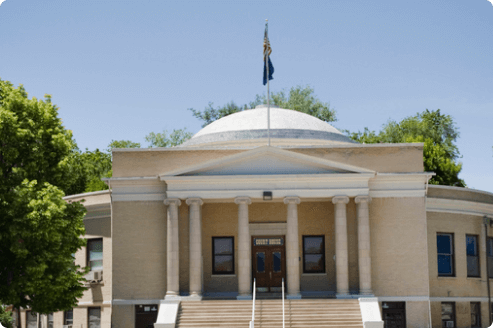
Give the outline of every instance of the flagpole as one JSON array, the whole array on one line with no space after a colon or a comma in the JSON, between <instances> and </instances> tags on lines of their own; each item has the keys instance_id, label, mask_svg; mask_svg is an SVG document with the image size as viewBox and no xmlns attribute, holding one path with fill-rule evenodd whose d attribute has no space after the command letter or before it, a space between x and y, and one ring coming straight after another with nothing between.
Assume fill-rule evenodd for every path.
<instances>
[{"instance_id":1,"label":"flagpole","mask_svg":"<svg viewBox=\"0 0 493 328\"><path fill-rule=\"evenodd\" d=\"M267 67L267 106L268 112L267 110L268 128L268 146L270 146L270 88L269 81L270 83L269 74L269 68L268 61L269 51L266 51L265 58L264 57L266 67ZM268 21L266 18L266 26L267 28Z\"/></svg>"}]
</instances>

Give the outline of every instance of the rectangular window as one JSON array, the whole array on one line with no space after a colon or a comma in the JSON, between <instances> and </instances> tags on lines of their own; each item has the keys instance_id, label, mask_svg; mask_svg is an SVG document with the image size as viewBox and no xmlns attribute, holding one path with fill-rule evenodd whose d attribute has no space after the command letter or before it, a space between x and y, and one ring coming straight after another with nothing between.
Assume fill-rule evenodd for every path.
<instances>
[{"instance_id":1,"label":"rectangular window","mask_svg":"<svg viewBox=\"0 0 493 328\"><path fill-rule=\"evenodd\" d=\"M100 328L101 318L101 310L98 306L98 308L88 308L88 328Z\"/></svg>"},{"instance_id":2,"label":"rectangular window","mask_svg":"<svg viewBox=\"0 0 493 328\"><path fill-rule=\"evenodd\" d=\"M73 310L69 310L64 312L64 325L73 325Z\"/></svg>"},{"instance_id":3,"label":"rectangular window","mask_svg":"<svg viewBox=\"0 0 493 328\"><path fill-rule=\"evenodd\" d=\"M472 235L466 235L466 242L467 264L467 277L480 277L479 259L478 246L478 236Z\"/></svg>"},{"instance_id":4,"label":"rectangular window","mask_svg":"<svg viewBox=\"0 0 493 328\"><path fill-rule=\"evenodd\" d=\"M213 251L213 274L234 274L234 237L212 237Z\"/></svg>"},{"instance_id":5,"label":"rectangular window","mask_svg":"<svg viewBox=\"0 0 493 328\"><path fill-rule=\"evenodd\" d=\"M29 328L36 328L37 326L37 315L35 312L31 311L26 311L26 327Z\"/></svg>"},{"instance_id":6,"label":"rectangular window","mask_svg":"<svg viewBox=\"0 0 493 328\"><path fill-rule=\"evenodd\" d=\"M441 305L442 326L442 328L455 328L456 326L455 311L455 303L453 302L442 302Z\"/></svg>"},{"instance_id":7,"label":"rectangular window","mask_svg":"<svg viewBox=\"0 0 493 328\"><path fill-rule=\"evenodd\" d=\"M479 302L472 302L470 303L471 313L471 327L481 327L481 303Z\"/></svg>"},{"instance_id":8,"label":"rectangular window","mask_svg":"<svg viewBox=\"0 0 493 328\"><path fill-rule=\"evenodd\" d=\"M487 262L489 274L489 278L493 278L493 238L489 237L488 236L487 251Z\"/></svg>"},{"instance_id":9,"label":"rectangular window","mask_svg":"<svg viewBox=\"0 0 493 328\"><path fill-rule=\"evenodd\" d=\"M437 233L437 250L438 276L454 276L454 255L453 251L454 247L453 242L453 234L449 233Z\"/></svg>"},{"instance_id":10,"label":"rectangular window","mask_svg":"<svg viewBox=\"0 0 493 328\"><path fill-rule=\"evenodd\" d=\"M99 239L89 239L87 242L87 266L93 271L103 270L103 241L100 237Z\"/></svg>"},{"instance_id":11,"label":"rectangular window","mask_svg":"<svg viewBox=\"0 0 493 328\"><path fill-rule=\"evenodd\" d=\"M303 236L303 273L325 273L325 253L324 236Z\"/></svg>"},{"instance_id":12,"label":"rectangular window","mask_svg":"<svg viewBox=\"0 0 493 328\"><path fill-rule=\"evenodd\" d=\"M54 324L53 315L53 313L49 313L51 314L48 314L47 323L48 321L48 328L53 328Z\"/></svg>"}]
</instances>

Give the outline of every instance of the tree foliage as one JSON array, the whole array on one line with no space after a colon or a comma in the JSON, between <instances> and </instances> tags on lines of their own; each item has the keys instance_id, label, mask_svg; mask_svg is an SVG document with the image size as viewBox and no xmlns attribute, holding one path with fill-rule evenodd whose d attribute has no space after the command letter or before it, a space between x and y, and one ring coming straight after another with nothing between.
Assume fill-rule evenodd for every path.
<instances>
[{"instance_id":1,"label":"tree foliage","mask_svg":"<svg viewBox=\"0 0 493 328\"><path fill-rule=\"evenodd\" d=\"M430 184L434 184L466 187L465 181L458 177L462 167L462 163L458 162L460 155L459 151L455 143L459 135L458 129L455 124L451 116L442 114L439 109L430 112L427 108L424 112L404 118L401 122L390 120L383 126L382 130L378 133L365 128L363 132L352 132L346 131L350 138L361 143L405 143L420 142L424 143L423 152L423 161L425 171L431 171L437 174L430 180Z\"/></svg>"},{"instance_id":2,"label":"tree foliage","mask_svg":"<svg viewBox=\"0 0 493 328\"><path fill-rule=\"evenodd\" d=\"M85 244L85 240L80 238L85 231L82 219L86 211L80 202L68 203L62 199L66 191L71 189L76 179L75 170L70 167L70 154L76 146L71 132L63 127L57 113L58 108L52 104L50 96L45 96L45 100L29 99L23 87L14 88L10 82L0 80L0 258L0 304L11 304L15 307L30 307L34 312L45 313L69 309L75 306L85 290L83 276L85 271L74 265L72 255Z\"/></svg>"},{"instance_id":3,"label":"tree foliage","mask_svg":"<svg viewBox=\"0 0 493 328\"><path fill-rule=\"evenodd\" d=\"M1 325L6 328L12 328L13 324L13 320L12 313L11 311L7 311L0 303L0 325Z\"/></svg>"},{"instance_id":4,"label":"tree foliage","mask_svg":"<svg viewBox=\"0 0 493 328\"><path fill-rule=\"evenodd\" d=\"M149 144L149 148L158 147L171 147L179 145L188 140L194 135L190 132L186 131L186 127L182 129L174 129L172 133L168 137L166 129L161 133L156 133L152 132L144 138Z\"/></svg>"},{"instance_id":5,"label":"tree foliage","mask_svg":"<svg viewBox=\"0 0 493 328\"><path fill-rule=\"evenodd\" d=\"M276 93L271 93L271 103L282 108L296 110L316 117L325 122L332 122L336 120L335 110L330 108L330 104L319 100L314 94L314 89L309 86L298 86L290 88L289 92L284 89ZM254 100L241 106L232 101L221 107L214 108L212 101L208 105L202 112L191 108L187 109L193 112L193 116L197 118L203 122L203 127L225 116L248 109L252 109L261 104L267 104L267 98L266 94L260 95L257 94Z\"/></svg>"}]
</instances>

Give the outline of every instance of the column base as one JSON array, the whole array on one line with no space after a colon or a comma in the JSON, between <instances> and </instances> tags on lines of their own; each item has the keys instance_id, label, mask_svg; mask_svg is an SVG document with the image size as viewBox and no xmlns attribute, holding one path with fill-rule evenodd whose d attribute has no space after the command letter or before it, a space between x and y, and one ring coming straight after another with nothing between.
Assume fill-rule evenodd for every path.
<instances>
[{"instance_id":1,"label":"column base","mask_svg":"<svg viewBox=\"0 0 493 328\"><path fill-rule=\"evenodd\" d=\"M374 294L372 290L361 290L359 294L362 297L374 297Z\"/></svg>"},{"instance_id":2,"label":"column base","mask_svg":"<svg viewBox=\"0 0 493 328\"><path fill-rule=\"evenodd\" d=\"M300 293L295 293L297 294L288 294L286 297L286 299L301 299L302 297Z\"/></svg>"},{"instance_id":3,"label":"column base","mask_svg":"<svg viewBox=\"0 0 493 328\"><path fill-rule=\"evenodd\" d=\"M351 294L347 293L337 293L336 296L337 299L350 299L354 297Z\"/></svg>"},{"instance_id":4,"label":"column base","mask_svg":"<svg viewBox=\"0 0 493 328\"><path fill-rule=\"evenodd\" d=\"M246 294L244 295L239 295L235 298L238 300L252 300L253 297L252 294Z\"/></svg>"},{"instance_id":5,"label":"column base","mask_svg":"<svg viewBox=\"0 0 493 328\"><path fill-rule=\"evenodd\" d=\"M178 293L174 292L167 292L165 296L165 300L181 300L182 298Z\"/></svg>"},{"instance_id":6,"label":"column base","mask_svg":"<svg viewBox=\"0 0 493 328\"><path fill-rule=\"evenodd\" d=\"M194 300L198 301L201 301L202 299L202 294L200 293L192 293L190 296L182 298L183 300L187 299L185 300L196 301Z\"/></svg>"}]
</instances>

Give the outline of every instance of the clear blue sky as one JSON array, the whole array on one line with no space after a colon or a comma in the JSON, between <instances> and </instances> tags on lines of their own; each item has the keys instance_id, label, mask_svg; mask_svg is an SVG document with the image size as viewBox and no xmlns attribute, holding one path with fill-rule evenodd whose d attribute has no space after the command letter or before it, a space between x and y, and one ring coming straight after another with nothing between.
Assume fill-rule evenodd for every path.
<instances>
[{"instance_id":1,"label":"clear blue sky","mask_svg":"<svg viewBox=\"0 0 493 328\"><path fill-rule=\"evenodd\" d=\"M30 96L41 97L46 93L51 94L66 127L72 130L80 149L105 149L112 139L127 139L147 145L144 138L148 133L185 127L196 134L202 125L186 108L204 109L209 101L221 105L233 100L242 105L266 90L262 84L262 45L265 18L269 18L269 34L273 52L271 58L276 71L270 88L274 92L297 85L311 85L320 99L330 103L337 113L336 128L356 131L368 127L376 131L389 119L399 120L427 109L440 109L454 118L461 133L458 143L464 168L460 175L470 187L493 192L493 5L486 0L368 1L353 0L297 1L94 1L7 0L0 5L0 79L24 85Z\"/></svg>"}]
</instances>

